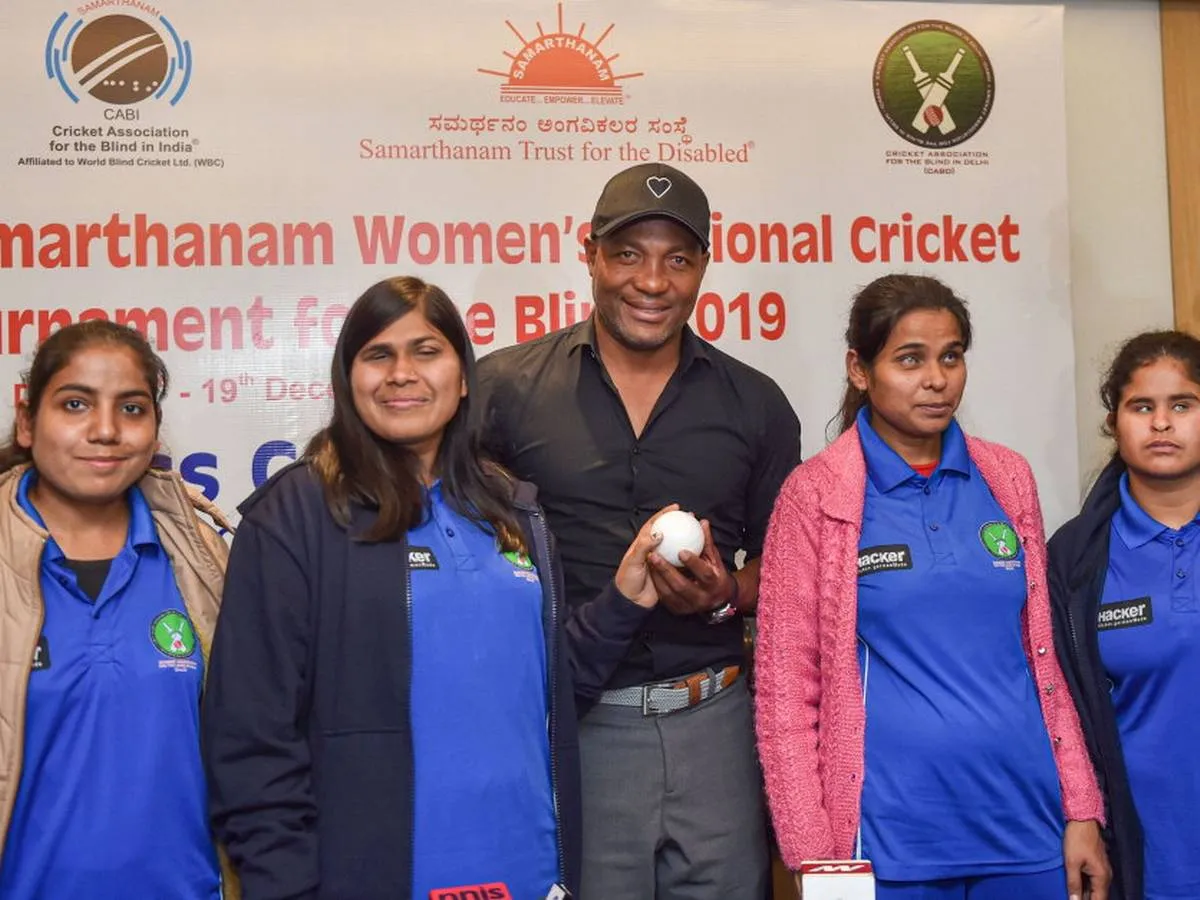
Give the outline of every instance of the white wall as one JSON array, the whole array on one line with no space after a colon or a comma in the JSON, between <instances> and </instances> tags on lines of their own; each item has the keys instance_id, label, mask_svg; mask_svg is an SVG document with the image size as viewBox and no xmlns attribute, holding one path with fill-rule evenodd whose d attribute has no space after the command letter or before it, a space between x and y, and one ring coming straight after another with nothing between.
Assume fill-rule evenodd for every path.
<instances>
[{"instance_id":1,"label":"white wall","mask_svg":"<svg viewBox=\"0 0 1200 900\"><path fill-rule=\"evenodd\" d=\"M1121 340L1147 328L1172 328L1173 314L1161 58L1159 4L1150 0L1067 0L1064 26L1068 144L1070 246L1080 471L1086 488L1104 462L1111 445L1098 433L1104 417L1097 390L1102 371Z\"/></svg>"}]
</instances>

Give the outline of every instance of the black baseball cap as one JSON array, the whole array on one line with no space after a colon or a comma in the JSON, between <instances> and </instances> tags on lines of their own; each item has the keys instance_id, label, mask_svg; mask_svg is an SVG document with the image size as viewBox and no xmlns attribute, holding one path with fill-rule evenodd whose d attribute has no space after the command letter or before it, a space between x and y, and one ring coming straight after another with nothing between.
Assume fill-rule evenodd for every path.
<instances>
[{"instance_id":1,"label":"black baseball cap","mask_svg":"<svg viewBox=\"0 0 1200 900\"><path fill-rule=\"evenodd\" d=\"M706 251L709 246L710 209L707 197L697 183L681 171L662 163L645 163L626 169L612 177L605 186L597 203L592 219L592 238L602 238L633 222L650 217L665 217L675 220L696 235Z\"/></svg>"}]
</instances>

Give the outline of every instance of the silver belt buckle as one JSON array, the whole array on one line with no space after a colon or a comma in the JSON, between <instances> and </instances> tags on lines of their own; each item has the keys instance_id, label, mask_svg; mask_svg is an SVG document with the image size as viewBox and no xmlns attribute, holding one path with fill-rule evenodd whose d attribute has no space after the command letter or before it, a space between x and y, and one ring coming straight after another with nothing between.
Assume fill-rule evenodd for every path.
<instances>
[{"instance_id":1,"label":"silver belt buckle","mask_svg":"<svg viewBox=\"0 0 1200 900\"><path fill-rule=\"evenodd\" d=\"M672 688L669 683L660 682L649 685L642 686L642 710L643 716L656 716L666 715L679 710L674 709L651 708L651 692L654 690L677 690L676 688Z\"/></svg>"},{"instance_id":2,"label":"silver belt buckle","mask_svg":"<svg viewBox=\"0 0 1200 900\"><path fill-rule=\"evenodd\" d=\"M650 691L658 685L644 685L642 688L642 714L644 717L655 716L662 714L657 710L650 709Z\"/></svg>"}]
</instances>

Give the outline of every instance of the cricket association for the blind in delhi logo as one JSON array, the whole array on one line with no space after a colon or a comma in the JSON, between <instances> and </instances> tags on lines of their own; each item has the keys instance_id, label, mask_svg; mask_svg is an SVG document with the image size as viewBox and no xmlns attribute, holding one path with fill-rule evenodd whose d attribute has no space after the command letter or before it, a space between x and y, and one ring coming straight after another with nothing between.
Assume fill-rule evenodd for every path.
<instances>
[{"instance_id":1,"label":"cricket association for the blind in delhi logo","mask_svg":"<svg viewBox=\"0 0 1200 900\"><path fill-rule=\"evenodd\" d=\"M616 25L609 23L594 40L586 36L586 21L569 31L564 20L563 3L558 2L556 29L548 33L541 21L535 22L536 34L528 35L506 18L505 24L520 44L515 50L503 52L511 62L507 71L479 68L478 72L506 79L500 88L501 102L623 104L625 96L619 81L644 76L642 72L616 74L612 64L619 54L601 49Z\"/></svg>"},{"instance_id":2,"label":"cricket association for the blind in delhi logo","mask_svg":"<svg viewBox=\"0 0 1200 900\"><path fill-rule=\"evenodd\" d=\"M183 613L177 610L169 610L160 614L153 620L150 637L153 644L161 652L174 659L180 659L191 656L195 652L196 638L191 623Z\"/></svg>"},{"instance_id":3,"label":"cricket association for the blind in delhi logo","mask_svg":"<svg viewBox=\"0 0 1200 900\"><path fill-rule=\"evenodd\" d=\"M539 580L538 576L534 569L533 561L526 553L519 551L503 551L501 555L513 566L513 576L536 584Z\"/></svg>"},{"instance_id":4,"label":"cricket association for the blind in delhi logo","mask_svg":"<svg viewBox=\"0 0 1200 900\"><path fill-rule=\"evenodd\" d=\"M941 20L922 20L908 25L894 33L883 46L876 59L873 81L876 103L883 118L894 131L908 142L925 148L944 149L965 142L978 132L991 113L995 92L994 72L986 52L973 36L959 26Z\"/></svg>"},{"instance_id":5,"label":"cricket association for the blind in delhi logo","mask_svg":"<svg viewBox=\"0 0 1200 900\"><path fill-rule=\"evenodd\" d=\"M64 93L76 104L86 94L103 103L131 107L130 112L106 117L137 119L132 104L164 100L171 106L177 104L187 91L192 75L192 56L189 42L182 39L170 21L147 3L125 3L118 6L123 10L133 8L138 14L124 12L74 18L64 11L52 25L45 45L44 62L47 77L57 82ZM86 3L84 9L119 5L115 1Z\"/></svg>"},{"instance_id":6,"label":"cricket association for the blind in delhi logo","mask_svg":"<svg viewBox=\"0 0 1200 900\"><path fill-rule=\"evenodd\" d=\"M503 551L502 556L512 564L516 568L526 570L531 570L534 566L529 556L520 551Z\"/></svg>"},{"instance_id":7,"label":"cricket association for the blind in delhi logo","mask_svg":"<svg viewBox=\"0 0 1200 900\"><path fill-rule=\"evenodd\" d=\"M987 551L994 557L1001 560L1009 560L1016 556L1019 548L1018 538L1013 528L1007 522L994 521L983 524L980 529L980 539Z\"/></svg>"}]
</instances>

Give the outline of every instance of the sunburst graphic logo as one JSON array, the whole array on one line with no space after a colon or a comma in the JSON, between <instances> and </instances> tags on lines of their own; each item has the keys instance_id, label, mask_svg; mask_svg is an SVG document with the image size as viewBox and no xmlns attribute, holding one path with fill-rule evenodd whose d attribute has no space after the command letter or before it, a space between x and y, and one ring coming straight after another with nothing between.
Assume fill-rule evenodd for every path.
<instances>
[{"instance_id":1,"label":"sunburst graphic logo","mask_svg":"<svg viewBox=\"0 0 1200 900\"><path fill-rule=\"evenodd\" d=\"M85 93L104 103L122 105L165 99L172 106L178 103L189 86L192 70L191 48L164 15L142 17L125 13L110 14L88 19L78 17L73 19L64 11L52 25L45 47L45 67L48 78L56 81L69 98L77 104Z\"/></svg>"},{"instance_id":2,"label":"sunburst graphic logo","mask_svg":"<svg viewBox=\"0 0 1200 900\"><path fill-rule=\"evenodd\" d=\"M564 24L563 3L557 3L557 30L548 34L540 21L536 23L537 35L529 39L508 19L505 24L520 43L519 49L503 53L511 62L507 72L481 68L478 72L506 79L500 88L502 99L531 101L543 96L549 102L582 102L589 97L595 102L621 103L624 98L623 87L617 82L644 76L643 72L616 73L613 64L621 55L617 53L608 54L601 47L616 26L610 22L594 41L585 37L587 24L582 22L574 32L568 32Z\"/></svg>"}]
</instances>

